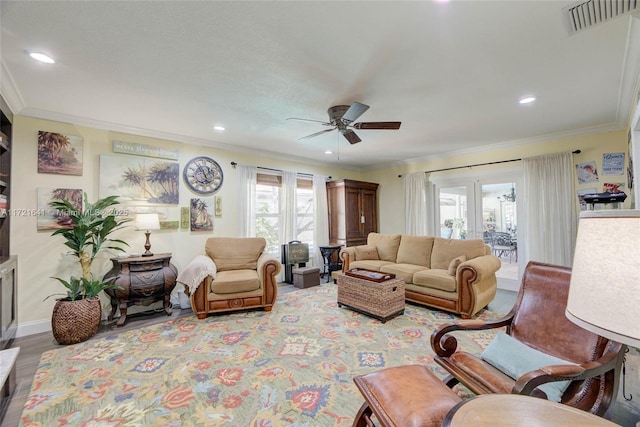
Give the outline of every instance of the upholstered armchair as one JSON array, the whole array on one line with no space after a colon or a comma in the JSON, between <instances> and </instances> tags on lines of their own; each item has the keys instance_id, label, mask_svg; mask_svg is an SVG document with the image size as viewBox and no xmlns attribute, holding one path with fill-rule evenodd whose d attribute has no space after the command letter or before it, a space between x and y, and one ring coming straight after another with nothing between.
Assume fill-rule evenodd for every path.
<instances>
[{"instance_id":1,"label":"upholstered armchair","mask_svg":"<svg viewBox=\"0 0 640 427\"><path fill-rule=\"evenodd\" d=\"M625 346L590 332L572 323L565 316L571 273L570 268L534 262L530 262L526 268L514 308L501 319L491 321L465 320L436 329L431 336L431 345L436 355L434 360L450 374L444 381L450 387L460 383L476 394L507 393L530 395L549 399L602 416L616 396ZM504 327L505 333L497 337L481 355L473 355L457 348L457 340L452 334L467 330L485 330Z\"/></svg>"},{"instance_id":2,"label":"upholstered armchair","mask_svg":"<svg viewBox=\"0 0 640 427\"><path fill-rule=\"evenodd\" d=\"M199 319L204 319L209 313L233 311L254 308L262 308L266 311L271 311L277 296L277 277L282 265L273 255L265 252L266 242L264 238L242 238L214 237L207 240L205 246L205 255L197 256L178 277L178 282L183 283L190 295L192 309Z\"/></svg>"}]
</instances>

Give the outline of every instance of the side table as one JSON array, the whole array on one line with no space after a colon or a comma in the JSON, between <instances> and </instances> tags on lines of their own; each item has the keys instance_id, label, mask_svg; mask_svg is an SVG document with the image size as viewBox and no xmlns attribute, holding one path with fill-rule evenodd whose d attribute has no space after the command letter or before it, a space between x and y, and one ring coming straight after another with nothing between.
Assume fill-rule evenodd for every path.
<instances>
[{"instance_id":1,"label":"side table","mask_svg":"<svg viewBox=\"0 0 640 427\"><path fill-rule=\"evenodd\" d=\"M522 426L525 421L530 422L537 427L576 426L586 427L591 426L615 426L617 425L603 418L570 406L534 397L515 394L488 394L478 396L464 401L454 406L444 419L441 426L445 427L488 426L499 427Z\"/></svg>"},{"instance_id":2,"label":"side table","mask_svg":"<svg viewBox=\"0 0 640 427\"><path fill-rule=\"evenodd\" d=\"M104 279L117 277L114 283L122 287L122 290L109 289L105 291L111 300L111 311L107 320L113 320L117 309L120 308L120 317L116 324L119 328L125 323L127 315L127 308L132 305L148 305L157 301L163 301L165 313L171 315L170 295L176 284L177 270L170 262L172 254L166 253L145 257L110 258L113 264L112 269L105 275Z\"/></svg>"},{"instance_id":3,"label":"side table","mask_svg":"<svg viewBox=\"0 0 640 427\"><path fill-rule=\"evenodd\" d=\"M327 283L330 281L332 272L338 270L342 268L342 263L340 262L339 253L343 245L332 245L328 246L318 246L324 261L323 269L320 276L327 274Z\"/></svg>"}]
</instances>

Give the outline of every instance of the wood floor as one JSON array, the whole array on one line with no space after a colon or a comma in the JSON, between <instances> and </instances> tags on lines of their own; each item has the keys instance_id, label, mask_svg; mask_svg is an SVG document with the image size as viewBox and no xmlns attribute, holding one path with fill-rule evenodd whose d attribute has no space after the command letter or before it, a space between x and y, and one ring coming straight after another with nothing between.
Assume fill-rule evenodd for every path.
<instances>
[{"instance_id":1,"label":"wood floor","mask_svg":"<svg viewBox=\"0 0 640 427\"><path fill-rule=\"evenodd\" d=\"M16 363L16 388L3 419L0 423L0 427L14 427L18 426L23 407L26 401L41 355L44 351L63 347L56 343L51 333L47 332L14 339L11 347L20 347L20 354ZM628 357L627 370L627 394L634 393L634 399L630 402L625 401L619 392L617 404L613 407L612 420L620 425L633 427L636 421L640 421L640 406L638 402L640 398L640 354L634 349L632 354ZM172 318L192 315L192 311L188 309L174 309L171 317L167 316L161 308L128 316L127 322L123 327L117 328L114 321L103 324L98 334L93 339L97 339L109 335L164 322ZM510 291L498 290L496 297L489 305L488 309L501 313L505 313L509 311L514 303L516 294ZM285 293L298 289L291 285L279 284L279 293Z\"/></svg>"}]
</instances>

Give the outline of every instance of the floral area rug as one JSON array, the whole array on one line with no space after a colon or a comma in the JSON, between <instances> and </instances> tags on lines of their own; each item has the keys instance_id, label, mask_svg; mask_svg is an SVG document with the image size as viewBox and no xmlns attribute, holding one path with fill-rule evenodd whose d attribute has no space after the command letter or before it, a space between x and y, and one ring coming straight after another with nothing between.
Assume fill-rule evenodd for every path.
<instances>
[{"instance_id":1,"label":"floral area rug","mask_svg":"<svg viewBox=\"0 0 640 427\"><path fill-rule=\"evenodd\" d=\"M290 292L279 297L272 312L254 311L210 316L203 320L190 316L43 353L21 419L21 426L270 426L350 426L363 400L353 381L353 377L387 367L409 364L425 364L439 377L444 378L445 372L434 363L429 338L434 327L460 318L449 314L408 304L404 314L384 323L336 305L336 285L327 285ZM479 331L457 335L460 347L478 354L493 338L493 332ZM480 314L481 318L497 317L495 313L485 311Z\"/></svg>"}]
</instances>

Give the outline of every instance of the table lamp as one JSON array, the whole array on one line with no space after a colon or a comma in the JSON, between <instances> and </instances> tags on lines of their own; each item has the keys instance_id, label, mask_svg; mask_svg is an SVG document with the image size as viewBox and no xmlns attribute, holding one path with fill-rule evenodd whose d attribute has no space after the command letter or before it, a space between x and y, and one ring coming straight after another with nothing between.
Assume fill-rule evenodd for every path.
<instances>
[{"instance_id":1,"label":"table lamp","mask_svg":"<svg viewBox=\"0 0 640 427\"><path fill-rule=\"evenodd\" d=\"M600 211L583 211L580 216L567 305L566 315L569 320L587 330L614 341L640 349L640 278L640 210L602 210Z\"/></svg>"},{"instance_id":2,"label":"table lamp","mask_svg":"<svg viewBox=\"0 0 640 427\"><path fill-rule=\"evenodd\" d=\"M160 225L159 218L158 214L153 213L151 214L136 214L135 229L138 230L145 230L146 241L144 246L146 250L142 255L144 257L154 255L150 250L151 246L150 241L150 230L160 230Z\"/></svg>"}]
</instances>

